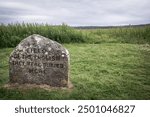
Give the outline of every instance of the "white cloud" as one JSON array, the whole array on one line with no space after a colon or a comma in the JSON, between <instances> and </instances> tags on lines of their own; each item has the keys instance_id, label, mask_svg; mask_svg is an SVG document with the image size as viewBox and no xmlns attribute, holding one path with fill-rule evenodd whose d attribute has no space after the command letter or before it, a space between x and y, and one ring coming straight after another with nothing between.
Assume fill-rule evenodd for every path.
<instances>
[{"instance_id":1,"label":"white cloud","mask_svg":"<svg viewBox=\"0 0 150 117\"><path fill-rule=\"evenodd\" d=\"M44 23L57 24L62 24L60 23L65 22L71 25L114 25L135 24L150 23L150 6L149 8L150 1L148 0L102 0L92 0L94 1L88 0L54 0L29 0L31 1L23 0L0 0L0 23L22 22Z\"/></svg>"},{"instance_id":2,"label":"white cloud","mask_svg":"<svg viewBox=\"0 0 150 117\"><path fill-rule=\"evenodd\" d=\"M9 1L11 2L5 1L7 2L3 1L1 2L0 3L0 7L3 8L17 9L15 10L20 9L34 9L34 7L27 4L16 2Z\"/></svg>"}]
</instances>

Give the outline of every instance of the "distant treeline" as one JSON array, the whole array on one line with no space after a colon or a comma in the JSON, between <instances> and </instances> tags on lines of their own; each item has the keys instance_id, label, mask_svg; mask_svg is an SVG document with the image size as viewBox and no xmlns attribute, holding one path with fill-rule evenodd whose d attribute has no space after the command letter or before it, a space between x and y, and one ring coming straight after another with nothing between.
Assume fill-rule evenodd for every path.
<instances>
[{"instance_id":1,"label":"distant treeline","mask_svg":"<svg viewBox=\"0 0 150 117\"><path fill-rule=\"evenodd\" d=\"M72 28L79 29L103 29L116 28L126 28L133 27L137 27L150 26L150 24L141 24L139 25L129 25L115 26L75 26Z\"/></svg>"}]
</instances>

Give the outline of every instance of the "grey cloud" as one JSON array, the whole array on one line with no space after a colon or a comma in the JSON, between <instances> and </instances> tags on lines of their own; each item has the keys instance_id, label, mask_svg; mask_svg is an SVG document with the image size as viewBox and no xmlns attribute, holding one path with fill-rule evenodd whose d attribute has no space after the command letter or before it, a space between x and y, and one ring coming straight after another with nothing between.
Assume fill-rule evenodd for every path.
<instances>
[{"instance_id":1,"label":"grey cloud","mask_svg":"<svg viewBox=\"0 0 150 117\"><path fill-rule=\"evenodd\" d=\"M148 0L102 0L92 0L94 1L88 0L36 0L28 0L30 1L24 0L0 0L0 23L22 22L29 22L33 23L34 22L41 23L60 24L63 22L65 22L70 25L118 25L131 24L135 24L150 23L150 6L149 8L150 1Z\"/></svg>"}]
</instances>

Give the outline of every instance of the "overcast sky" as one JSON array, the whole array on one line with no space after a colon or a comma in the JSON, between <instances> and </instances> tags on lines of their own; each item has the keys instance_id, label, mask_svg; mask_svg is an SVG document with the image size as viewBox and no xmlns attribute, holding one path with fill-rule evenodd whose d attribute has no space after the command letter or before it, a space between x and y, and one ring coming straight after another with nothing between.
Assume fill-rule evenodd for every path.
<instances>
[{"instance_id":1,"label":"overcast sky","mask_svg":"<svg viewBox=\"0 0 150 117\"><path fill-rule=\"evenodd\" d=\"M62 24L63 22L68 24L69 25L76 26L83 25L81 26L90 25L96 26L117 25L139 24L143 24L150 23L150 0L0 0L0 23L14 23L18 22L39 23L47 23L55 25Z\"/></svg>"}]
</instances>

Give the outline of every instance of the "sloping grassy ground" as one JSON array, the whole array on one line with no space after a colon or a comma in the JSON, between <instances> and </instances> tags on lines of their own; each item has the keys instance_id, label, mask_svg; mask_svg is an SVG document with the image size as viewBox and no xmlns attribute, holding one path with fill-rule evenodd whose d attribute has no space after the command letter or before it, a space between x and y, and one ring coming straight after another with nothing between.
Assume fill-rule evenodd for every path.
<instances>
[{"instance_id":1,"label":"sloping grassy ground","mask_svg":"<svg viewBox=\"0 0 150 117\"><path fill-rule=\"evenodd\" d=\"M105 29L81 30L76 30L64 24L61 26L53 26L33 24L11 24L7 25L0 25L0 90L0 99L150 99L150 34L150 26L138 27L116 28ZM74 86L73 90L59 90L55 89L51 91L47 91L43 89L7 89L2 86L9 81L8 63L8 59L10 54L15 46L24 38L34 33L37 33L41 35L57 41L61 43L69 43L63 45L69 50L71 57L71 70L70 72L71 76L70 78Z\"/></svg>"},{"instance_id":2,"label":"sloping grassy ground","mask_svg":"<svg viewBox=\"0 0 150 117\"><path fill-rule=\"evenodd\" d=\"M115 43L104 42L97 44L63 44L69 50L71 57L71 80L74 86L74 87L71 91L65 90L57 90L48 91L41 89L30 89L26 90L16 89L12 89L0 88L0 99L150 99L150 48L149 44L139 44L119 43L121 42ZM8 82L8 58L13 48L4 48L0 50L0 85L2 86Z\"/></svg>"}]
</instances>

